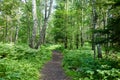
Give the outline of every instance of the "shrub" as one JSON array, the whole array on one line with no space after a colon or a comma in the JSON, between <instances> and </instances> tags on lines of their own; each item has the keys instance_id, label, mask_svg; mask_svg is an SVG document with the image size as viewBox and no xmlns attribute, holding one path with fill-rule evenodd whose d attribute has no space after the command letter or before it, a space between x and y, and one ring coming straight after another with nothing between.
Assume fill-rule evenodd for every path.
<instances>
[{"instance_id":1,"label":"shrub","mask_svg":"<svg viewBox=\"0 0 120 80\"><path fill-rule=\"evenodd\" d=\"M45 47L43 46L39 49L38 50L32 49L25 45L24 46L22 45L11 45L7 46L5 45L9 45L7 44L1 44L0 46L0 50L1 54L0 55L5 54L7 53L7 57L6 55L5 57L0 59L0 80L39 80L40 75L39 73L39 69L41 69L44 63L50 59L51 57L51 51Z\"/></svg>"},{"instance_id":2,"label":"shrub","mask_svg":"<svg viewBox=\"0 0 120 80\"><path fill-rule=\"evenodd\" d=\"M93 51L88 48L89 47L85 48L83 46L83 50L82 48L79 50L65 50L64 53L63 62L63 66L67 74L72 77L73 80L119 80L120 78L120 59L115 56L112 56L114 55L107 57L109 58L98 59L94 60L93 57Z\"/></svg>"}]
</instances>

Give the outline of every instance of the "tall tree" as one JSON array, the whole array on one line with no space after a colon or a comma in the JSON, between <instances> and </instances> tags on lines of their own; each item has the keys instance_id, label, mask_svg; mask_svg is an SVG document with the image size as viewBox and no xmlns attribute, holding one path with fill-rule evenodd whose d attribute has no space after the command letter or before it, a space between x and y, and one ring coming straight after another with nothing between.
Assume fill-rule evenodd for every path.
<instances>
[{"instance_id":1,"label":"tall tree","mask_svg":"<svg viewBox=\"0 0 120 80\"><path fill-rule=\"evenodd\" d=\"M42 46L40 45L45 43L46 30L47 26L47 25L51 12L52 8L53 0L50 0L48 4L48 0L45 0L44 3L45 7L44 14L44 20L43 25L41 29L38 42L36 46L35 45L36 50L39 46Z\"/></svg>"},{"instance_id":2,"label":"tall tree","mask_svg":"<svg viewBox=\"0 0 120 80\"><path fill-rule=\"evenodd\" d=\"M96 10L96 0L92 0L92 27L93 25L92 29L93 31L97 28L96 27L98 16ZM92 35L92 48L94 51L94 60L96 57L96 46L95 42L96 34L93 32Z\"/></svg>"},{"instance_id":3,"label":"tall tree","mask_svg":"<svg viewBox=\"0 0 120 80\"><path fill-rule=\"evenodd\" d=\"M32 0L32 7L33 19L33 27L32 36L30 42L30 47L33 48L35 47L35 43L37 30L38 24L37 13L36 9L37 11L36 0Z\"/></svg>"}]
</instances>

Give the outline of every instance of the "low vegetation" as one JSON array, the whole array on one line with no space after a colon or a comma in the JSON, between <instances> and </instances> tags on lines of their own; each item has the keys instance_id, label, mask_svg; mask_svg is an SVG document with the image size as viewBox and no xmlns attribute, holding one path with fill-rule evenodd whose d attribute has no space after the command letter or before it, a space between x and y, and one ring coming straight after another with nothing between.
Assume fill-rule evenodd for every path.
<instances>
[{"instance_id":1,"label":"low vegetation","mask_svg":"<svg viewBox=\"0 0 120 80\"><path fill-rule=\"evenodd\" d=\"M118 56L114 54L115 55L110 55L107 57L104 56L102 59L98 59L94 60L93 56L93 52L89 46L85 45L84 47L78 50L64 50L64 53L63 66L65 70L69 77L70 75L72 79L73 80L119 80L120 78L120 58L116 57Z\"/></svg>"},{"instance_id":2,"label":"low vegetation","mask_svg":"<svg viewBox=\"0 0 120 80\"><path fill-rule=\"evenodd\" d=\"M0 80L39 80L40 75L39 74L40 69L42 68L43 64L51 58L51 51L56 50L63 51L64 58L63 59L63 66L67 74L72 77L73 80L120 80L120 23L120 0L0 0ZM87 41L91 44L86 44ZM49 44L54 46L48 46L48 44ZM53 45L55 44L61 44L59 45Z\"/></svg>"},{"instance_id":3,"label":"low vegetation","mask_svg":"<svg viewBox=\"0 0 120 80\"><path fill-rule=\"evenodd\" d=\"M0 80L39 80L40 76L39 72L45 62L49 60L51 57L51 52L47 47L43 46L41 46L41 48L37 50L29 48L28 46L24 45L20 45L8 44L4 44L0 43Z\"/></svg>"}]
</instances>

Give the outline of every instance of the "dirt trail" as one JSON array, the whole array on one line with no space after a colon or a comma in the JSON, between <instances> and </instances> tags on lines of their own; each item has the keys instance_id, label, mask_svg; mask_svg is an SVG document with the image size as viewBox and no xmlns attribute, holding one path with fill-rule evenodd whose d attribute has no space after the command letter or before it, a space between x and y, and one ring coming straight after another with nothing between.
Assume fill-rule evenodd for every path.
<instances>
[{"instance_id":1,"label":"dirt trail","mask_svg":"<svg viewBox=\"0 0 120 80\"><path fill-rule=\"evenodd\" d=\"M41 72L42 74L42 79L39 80L71 80L67 77L66 77L64 72L62 68L62 57L61 53L57 52L58 51L53 51L52 60L50 61L46 64L45 65Z\"/></svg>"}]
</instances>

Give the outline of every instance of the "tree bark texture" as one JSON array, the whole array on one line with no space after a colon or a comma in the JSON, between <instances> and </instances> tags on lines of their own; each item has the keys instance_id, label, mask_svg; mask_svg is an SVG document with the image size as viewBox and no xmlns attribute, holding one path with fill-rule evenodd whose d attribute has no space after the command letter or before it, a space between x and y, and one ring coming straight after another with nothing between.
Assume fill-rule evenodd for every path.
<instances>
[{"instance_id":1,"label":"tree bark texture","mask_svg":"<svg viewBox=\"0 0 120 80\"><path fill-rule=\"evenodd\" d=\"M93 18L92 22L93 28L91 29L95 30L96 29L97 19L98 18L96 10L95 5L96 0L92 0L92 20ZM94 50L94 60L96 57L96 46L95 41L96 35L93 31L92 36L92 50Z\"/></svg>"},{"instance_id":2,"label":"tree bark texture","mask_svg":"<svg viewBox=\"0 0 120 80\"><path fill-rule=\"evenodd\" d=\"M37 13L36 8L37 10L36 1L37 0L32 0L32 7L33 19L33 28L31 40L30 45L31 48L34 48L35 44L36 36L38 23L37 20Z\"/></svg>"},{"instance_id":3,"label":"tree bark texture","mask_svg":"<svg viewBox=\"0 0 120 80\"><path fill-rule=\"evenodd\" d=\"M35 47L36 49L40 48L38 47L42 45L40 44L44 44L45 41L46 31L48 20L50 16L52 7L53 0L50 0L50 4L48 6L47 0L45 0L45 10L44 23L40 32L39 38L38 42Z\"/></svg>"}]
</instances>

